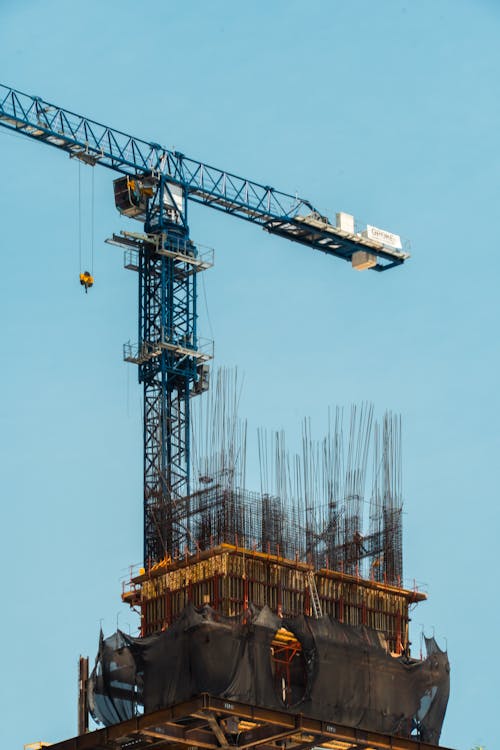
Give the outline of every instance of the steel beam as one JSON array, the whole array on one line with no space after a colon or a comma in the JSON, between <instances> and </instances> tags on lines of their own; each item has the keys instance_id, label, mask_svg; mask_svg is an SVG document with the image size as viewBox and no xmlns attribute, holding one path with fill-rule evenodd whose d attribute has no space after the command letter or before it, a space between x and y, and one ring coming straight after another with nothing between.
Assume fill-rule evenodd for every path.
<instances>
[{"instance_id":1,"label":"steel beam","mask_svg":"<svg viewBox=\"0 0 500 750\"><path fill-rule=\"evenodd\" d=\"M323 721L302 715L267 709L212 697L205 693L194 699L102 729L53 744L50 750L114 750L118 747L130 747L139 750L156 746L157 750L174 750L178 747L199 747L205 750L221 750L222 745L213 731L205 730L199 724L201 714L206 716L206 726L210 728L210 721L214 716L218 722L225 717L234 716L255 726L243 733L243 743L224 735L228 741L228 746L237 750L247 750L256 746L261 750L278 750L281 738L288 737L287 744L292 750L305 750L310 747L320 747L332 750L355 748L362 750L436 750L437 746L420 741ZM192 729L188 723L191 719L197 722ZM251 742L252 732L257 742ZM267 731L267 744L263 741ZM441 746L439 750L448 750Z\"/></svg>"}]
</instances>

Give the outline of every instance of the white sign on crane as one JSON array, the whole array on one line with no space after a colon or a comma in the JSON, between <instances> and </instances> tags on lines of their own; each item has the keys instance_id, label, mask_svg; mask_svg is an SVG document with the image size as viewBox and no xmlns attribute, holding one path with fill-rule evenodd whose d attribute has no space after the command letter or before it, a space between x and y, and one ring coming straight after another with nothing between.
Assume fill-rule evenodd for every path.
<instances>
[{"instance_id":1,"label":"white sign on crane","mask_svg":"<svg viewBox=\"0 0 500 750\"><path fill-rule=\"evenodd\" d=\"M393 248L401 250L402 249L402 245L400 236L379 228L375 227L371 225L367 225L366 229L362 234L368 238Z\"/></svg>"}]
</instances>

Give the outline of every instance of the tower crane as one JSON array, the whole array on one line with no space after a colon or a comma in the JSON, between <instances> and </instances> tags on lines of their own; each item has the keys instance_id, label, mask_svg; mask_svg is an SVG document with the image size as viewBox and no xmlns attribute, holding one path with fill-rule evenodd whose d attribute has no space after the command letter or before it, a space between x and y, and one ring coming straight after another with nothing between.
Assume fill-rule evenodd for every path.
<instances>
[{"instance_id":1,"label":"tower crane","mask_svg":"<svg viewBox=\"0 0 500 750\"><path fill-rule=\"evenodd\" d=\"M353 216L343 213L337 214L334 225L308 201L214 167L157 144L137 138L64 109L42 99L0 84L0 126L60 150L88 165L106 167L119 175L114 181L115 204L120 213L143 223L143 232L122 232L107 240L125 248L125 266L138 272L139 342L124 346L124 359L137 365L144 398L144 563L148 566L189 545L189 530L172 524L180 504L190 502L190 398L208 388L208 361L211 355L202 345L197 333L197 275L211 265L211 259L202 253L190 238L188 219L189 202L195 202L258 225L268 232L350 262L357 270L370 269L381 272L402 264L409 256L403 249L398 236L369 225L363 232L355 232ZM80 280L86 291L94 283L91 278Z\"/></svg>"}]
</instances>

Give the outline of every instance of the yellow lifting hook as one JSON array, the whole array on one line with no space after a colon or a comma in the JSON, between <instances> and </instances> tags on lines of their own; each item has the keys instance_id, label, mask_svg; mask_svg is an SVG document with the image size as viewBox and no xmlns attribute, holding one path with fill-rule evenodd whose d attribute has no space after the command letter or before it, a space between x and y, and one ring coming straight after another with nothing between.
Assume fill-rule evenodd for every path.
<instances>
[{"instance_id":1,"label":"yellow lifting hook","mask_svg":"<svg viewBox=\"0 0 500 750\"><path fill-rule=\"evenodd\" d=\"M84 271L86 272L80 273L80 284L85 287L85 293L87 293L89 288L93 286L94 282L94 278L88 271Z\"/></svg>"}]
</instances>

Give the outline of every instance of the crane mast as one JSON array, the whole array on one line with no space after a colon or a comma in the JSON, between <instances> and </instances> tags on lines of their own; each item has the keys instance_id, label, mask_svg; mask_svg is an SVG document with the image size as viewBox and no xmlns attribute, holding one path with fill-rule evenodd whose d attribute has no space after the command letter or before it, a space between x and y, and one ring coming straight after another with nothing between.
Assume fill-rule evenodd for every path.
<instances>
[{"instance_id":1,"label":"crane mast","mask_svg":"<svg viewBox=\"0 0 500 750\"><path fill-rule=\"evenodd\" d=\"M108 240L125 248L125 267L138 272L138 343L124 346L124 359L137 365L144 398L144 563L148 566L191 545L190 528L175 522L177 517L189 518L186 506L190 493L190 399L208 387L207 364L211 354L200 345L197 329L197 275L211 265L190 239L188 221L188 201L199 203L259 225L267 231L350 262L357 268L384 271L403 263L409 256L402 248L397 236L381 230L356 232L352 218L338 215L335 226L308 201L189 158L180 153L126 134L7 86L0 85L0 126L63 151L91 166L101 165L121 174L114 182L116 206L121 213L144 223L144 233L124 232Z\"/></svg>"},{"instance_id":2,"label":"crane mast","mask_svg":"<svg viewBox=\"0 0 500 750\"><path fill-rule=\"evenodd\" d=\"M110 242L125 247L126 266L138 272L139 338L137 345L125 344L124 359L138 365L139 381L143 387L144 483L144 562L149 565L189 545L189 529L175 523L176 512L185 517L179 506L190 501L190 398L201 390L206 381L203 365L210 356L198 349L197 324L197 274L211 265L199 258L198 249L190 239L187 221L187 203L184 191L176 190L161 176L138 181L125 177L115 181L115 201L121 213L144 221L144 234L127 233L111 238Z\"/></svg>"}]
</instances>

